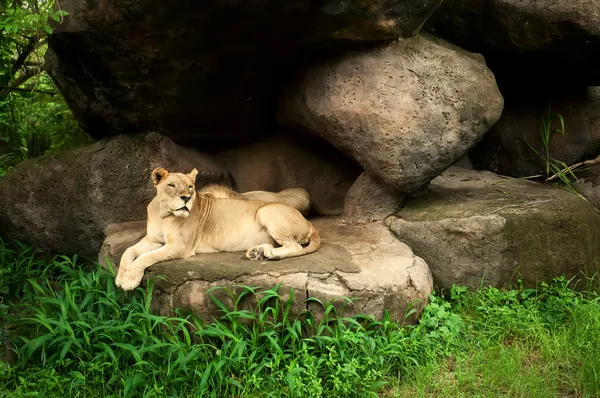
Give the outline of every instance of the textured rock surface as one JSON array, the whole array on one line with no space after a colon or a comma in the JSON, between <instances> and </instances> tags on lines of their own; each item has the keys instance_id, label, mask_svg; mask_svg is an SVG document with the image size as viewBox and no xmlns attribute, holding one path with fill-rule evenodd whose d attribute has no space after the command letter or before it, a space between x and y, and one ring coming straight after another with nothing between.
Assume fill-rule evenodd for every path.
<instances>
[{"instance_id":1,"label":"textured rock surface","mask_svg":"<svg viewBox=\"0 0 600 398\"><path fill-rule=\"evenodd\" d=\"M209 156L174 144L172 140L155 133L134 136L127 135L106 139L89 146L75 150L29 160L20 164L0 181L0 232L7 236L32 244L49 251L95 257L102 244L104 227L108 224L145 218L147 205L156 193L151 181L150 174L155 167L162 167L175 171L188 171L196 167L199 171L196 182L198 186L213 182L229 182L228 173Z\"/></svg>"},{"instance_id":2,"label":"textured rock surface","mask_svg":"<svg viewBox=\"0 0 600 398\"><path fill-rule=\"evenodd\" d=\"M363 172L358 178L347 193L345 198L344 207L344 222L353 223L360 223L378 221L383 220L400 208L404 197L391 192L368 173Z\"/></svg>"},{"instance_id":3,"label":"textured rock surface","mask_svg":"<svg viewBox=\"0 0 600 398\"><path fill-rule=\"evenodd\" d=\"M545 173L544 149L540 135L539 126L543 115L547 116L550 103L553 116L553 129L561 128L556 114L562 114L565 124L565 135L554 133L550 145L550 154L553 158L564 162L569 165L585 158L594 158L600 150L600 87L585 87L567 92L554 90L554 95L538 95L537 91L521 90L505 96L505 107L501 117L488 134L470 151L469 155L477 168L486 169L499 174L521 177Z\"/></svg>"},{"instance_id":4,"label":"textured rock surface","mask_svg":"<svg viewBox=\"0 0 600 398\"><path fill-rule=\"evenodd\" d=\"M233 142L264 135L273 120L274 107L278 89L278 78L291 67L295 67L319 51L335 48L343 44L395 38L414 34L442 0L387 0L367 2L358 0L294 1L196 1L120 0L62 0L59 6L70 14L62 24L55 24L46 58L46 67L86 131L96 137L110 134L143 132L154 128L181 143L202 139L204 151L209 144L230 146Z\"/></svg>"},{"instance_id":5,"label":"textured rock surface","mask_svg":"<svg viewBox=\"0 0 600 398\"><path fill-rule=\"evenodd\" d=\"M427 262L431 269L436 285L447 288L454 284L475 287L482 285L503 286L509 282L516 282L519 273L523 276L524 283L528 286L534 286L537 281L549 281L554 277L564 274L569 278L581 271L595 272L594 264L600 255L600 216L588 202L566 191L528 181L501 177L486 171L475 171L452 167L430 183L430 193L411 201L396 215L388 218L386 222L395 234Z\"/></svg>"},{"instance_id":6,"label":"textured rock surface","mask_svg":"<svg viewBox=\"0 0 600 398\"><path fill-rule=\"evenodd\" d=\"M495 73L499 71L493 66L498 62L499 69L505 69L507 77L525 82L530 79L555 82L560 79L578 80L590 85L600 85L600 3L596 0L541 0L533 1L511 0L464 0L462 1L445 1L427 22L426 28L438 35L468 50L483 53L490 62Z\"/></svg>"},{"instance_id":7,"label":"textured rock surface","mask_svg":"<svg viewBox=\"0 0 600 398\"><path fill-rule=\"evenodd\" d=\"M416 308L419 315L433 288L431 275L426 263L420 258L414 255L408 246L398 241L383 223L375 223L352 226L341 223L338 217L311 220L320 232L323 244L318 251L310 255L273 262L252 262L244 258L243 253L220 253L196 255L190 258L159 263L149 268L145 278L160 275L166 279L155 281L155 303L165 314L177 307L193 308L206 318L219 315L219 311L209 297L207 291L215 286L234 287L240 285L269 288L280 282L283 294L294 288L295 292L293 311L298 313L307 308L306 296L316 297L325 302L339 296L352 297L358 299L347 309L346 314L369 313L381 319L384 309L388 310L394 319L402 320L411 300L423 300L410 308ZM103 248L99 256L104 261L106 257L116 264L127 247L140 239L144 226L142 222L110 226ZM231 304L225 293L216 289L215 294L227 303ZM311 308L319 313L319 308L311 304Z\"/></svg>"},{"instance_id":8,"label":"textured rock surface","mask_svg":"<svg viewBox=\"0 0 600 398\"><path fill-rule=\"evenodd\" d=\"M291 134L281 134L260 142L217 154L216 158L221 159L232 176L237 192L246 192L256 190L264 190L274 192L289 188L301 187L307 190L311 198L311 210L313 214L329 216L342 214L345 194L361 172L361 167L330 145L317 138L297 137Z\"/></svg>"},{"instance_id":9,"label":"textured rock surface","mask_svg":"<svg viewBox=\"0 0 600 398\"><path fill-rule=\"evenodd\" d=\"M483 58L428 35L420 35L366 50L351 52L307 71L299 83L291 86L283 100L279 115L280 121L288 126L305 129L323 137L360 163L365 169L388 187L400 193L408 193L421 187L458 160L484 135L500 116L503 100L492 74L486 66Z\"/></svg>"},{"instance_id":10,"label":"textured rock surface","mask_svg":"<svg viewBox=\"0 0 600 398\"><path fill-rule=\"evenodd\" d=\"M578 181L574 185L579 189L582 194L596 209L600 210L600 164L596 164L582 170L576 170L576 174Z\"/></svg>"}]
</instances>

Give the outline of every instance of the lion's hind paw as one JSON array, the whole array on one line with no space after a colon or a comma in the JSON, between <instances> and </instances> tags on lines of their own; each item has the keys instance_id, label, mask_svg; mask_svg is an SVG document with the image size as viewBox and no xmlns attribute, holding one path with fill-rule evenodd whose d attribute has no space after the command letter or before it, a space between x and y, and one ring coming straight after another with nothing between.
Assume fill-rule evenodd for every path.
<instances>
[{"instance_id":1,"label":"lion's hind paw","mask_svg":"<svg viewBox=\"0 0 600 398\"><path fill-rule=\"evenodd\" d=\"M250 259L251 260L260 260L269 259L271 256L271 252L270 248L264 245L260 245L262 246L256 246L252 248L249 249L246 254L246 258Z\"/></svg>"},{"instance_id":2,"label":"lion's hind paw","mask_svg":"<svg viewBox=\"0 0 600 398\"><path fill-rule=\"evenodd\" d=\"M262 260L266 258L264 252L264 248L260 246L258 246L248 250L246 254L246 257L251 260Z\"/></svg>"}]
</instances>

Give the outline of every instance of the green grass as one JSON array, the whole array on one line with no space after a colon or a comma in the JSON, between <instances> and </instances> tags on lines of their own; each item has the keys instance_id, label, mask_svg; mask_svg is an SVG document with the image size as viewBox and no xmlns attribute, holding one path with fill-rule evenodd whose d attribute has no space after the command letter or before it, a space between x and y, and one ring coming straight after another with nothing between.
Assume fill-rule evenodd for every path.
<instances>
[{"instance_id":1,"label":"green grass","mask_svg":"<svg viewBox=\"0 0 600 398\"><path fill-rule=\"evenodd\" d=\"M559 133L565 135L565 127L563 115L559 114L555 115L560 125L560 128L553 128L553 115L549 106L547 115L542 114L541 120L538 126L540 136L544 149L545 171L545 176L549 177L553 164L555 167L555 160L550 155L550 146L554 133Z\"/></svg>"},{"instance_id":2,"label":"green grass","mask_svg":"<svg viewBox=\"0 0 600 398\"><path fill-rule=\"evenodd\" d=\"M543 160L545 167L544 174L528 176L523 178L532 179L543 177L547 183L552 180L557 181L553 185L563 188L584 200L588 201L581 193L575 184L579 181L575 174L566 163L551 156L550 149L554 134L558 133L562 135L566 135L564 117L559 113L553 114L549 105L547 114L542 113L541 119L538 128L543 150L543 155L530 144L527 143L530 149L538 155ZM552 127L558 123L558 128Z\"/></svg>"},{"instance_id":3,"label":"green grass","mask_svg":"<svg viewBox=\"0 0 600 398\"><path fill-rule=\"evenodd\" d=\"M152 285L128 294L114 288L112 273L91 265L82 268L76 258L47 256L24 246L9 247L0 242L0 342L10 337L16 350L12 366L0 360L0 397L46 396L51 397L324 397L417 396L600 396L600 306L597 293L573 291L563 278L534 290L517 287L512 291L488 288L473 292L455 286L444 299L434 294L418 325L405 327L388 319L378 321L366 316L347 318L330 303L323 303L327 316L318 320L309 312L296 317L290 315L291 300L280 297L276 287L264 291L247 287L242 294L256 296L256 305L252 310L226 309L222 317L207 324L187 313L165 318L151 310ZM0 358L6 355L0 343Z\"/></svg>"},{"instance_id":4,"label":"green grass","mask_svg":"<svg viewBox=\"0 0 600 398\"><path fill-rule=\"evenodd\" d=\"M453 310L461 315L467 326L461 350L416 370L409 382L400 384L390 391L389 396L405 396L426 397L441 396L464 397L468 396L489 397L600 397L600 302L597 293L574 292L564 278L558 278L552 285L541 284L539 289L519 289L504 291L493 288L484 289L474 293L462 293Z\"/></svg>"}]
</instances>

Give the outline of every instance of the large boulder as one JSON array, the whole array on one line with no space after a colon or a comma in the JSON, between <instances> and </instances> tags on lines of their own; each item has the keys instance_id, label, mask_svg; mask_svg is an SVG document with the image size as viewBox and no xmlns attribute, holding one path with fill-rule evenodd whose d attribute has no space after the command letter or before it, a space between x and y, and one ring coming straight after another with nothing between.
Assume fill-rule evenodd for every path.
<instances>
[{"instance_id":1,"label":"large boulder","mask_svg":"<svg viewBox=\"0 0 600 398\"><path fill-rule=\"evenodd\" d=\"M531 287L540 281L548 281L560 275L584 277L580 272L591 275L596 271L595 265L600 255L600 216L589 202L567 191L531 181L501 177L487 171L477 171L452 167L430 183L430 193L410 201L401 211L385 221L398 238L405 242L430 266L436 285L447 289L454 284L476 288L482 285L505 286L521 276L525 285Z\"/></svg>"},{"instance_id":2,"label":"large boulder","mask_svg":"<svg viewBox=\"0 0 600 398\"><path fill-rule=\"evenodd\" d=\"M386 309L395 320L403 321L408 309L417 309L416 315L408 320L414 322L426 304L433 287L433 281L427 264L406 245L396 239L382 222L353 226L342 223L338 217L310 219L320 233L323 245L317 252L304 256L276 261L248 261L242 252L201 254L188 258L157 263L148 269L143 283L152 277L160 276L155 285L154 304L163 313L170 314L173 308L193 309L206 319L220 315L220 309L209 299L212 293L232 309L231 297L223 290L214 290L215 287L223 287L233 291L239 290L240 285L267 288L281 283L281 292L287 295L292 287L296 293L293 299L292 314L297 316L308 307L320 315L324 310L314 303L306 302L306 297L315 297L325 303L336 298L338 305L345 301L339 297L346 297L356 300L347 308L346 315L361 314L371 314L378 318L382 318ZM133 222L107 226L106 239L99 255L99 261L106 266L110 263L117 264L126 248L136 243L144 234L145 222Z\"/></svg>"},{"instance_id":3,"label":"large boulder","mask_svg":"<svg viewBox=\"0 0 600 398\"><path fill-rule=\"evenodd\" d=\"M309 139L289 133L280 134L258 142L216 154L216 158L221 160L230 173L237 191L242 192L261 190L276 192L284 189L299 187L306 189L311 199L311 214L330 216L342 214L345 195L361 172L361 167L331 145L316 137Z\"/></svg>"},{"instance_id":4,"label":"large boulder","mask_svg":"<svg viewBox=\"0 0 600 398\"><path fill-rule=\"evenodd\" d=\"M151 171L156 167L162 167L175 171L188 172L194 168L199 170L196 184L200 186L210 183L230 183L229 174L209 156L192 149L178 146L172 140L157 133L142 135L126 135L105 139L87 147L29 160L20 164L0 181L0 234L32 244L49 251L95 257L102 244L104 227L110 223L144 219L146 215L146 207L156 192L151 180Z\"/></svg>"},{"instance_id":5,"label":"large boulder","mask_svg":"<svg viewBox=\"0 0 600 398\"><path fill-rule=\"evenodd\" d=\"M408 193L420 188L462 157L490 128L499 119L503 106L503 98L498 89L493 75L487 67L482 57L465 51L442 40L426 35L409 38L345 54L308 70L297 84L292 85L283 98L279 114L280 121L290 127L307 130L323 137L357 161L382 184L397 193Z\"/></svg>"},{"instance_id":6,"label":"large boulder","mask_svg":"<svg viewBox=\"0 0 600 398\"><path fill-rule=\"evenodd\" d=\"M561 127L558 116L562 115L565 125L565 134L554 133L548 149L551 157L570 165L585 158L594 158L600 151L600 87L583 87L565 92L565 90L553 90L552 94L541 95L533 90L521 90L505 95L505 107L501 117L488 134L470 151L469 155L477 168L486 169L496 173L517 177L531 176L546 173L546 149L542 142L539 129L542 117L547 117L549 109L553 124L551 128L553 130Z\"/></svg>"},{"instance_id":7,"label":"large boulder","mask_svg":"<svg viewBox=\"0 0 600 398\"><path fill-rule=\"evenodd\" d=\"M463 0L461 1L446 1L439 7L426 24L426 28L436 34L468 50L483 53L501 82L504 77L509 80L524 82L539 81L542 85L553 84L557 86L566 81L578 81L587 85L600 85L600 3L596 0L538 0L534 1L512 0Z\"/></svg>"},{"instance_id":8,"label":"large boulder","mask_svg":"<svg viewBox=\"0 0 600 398\"><path fill-rule=\"evenodd\" d=\"M57 6L71 14L60 24L55 23L46 58L46 67L85 130L96 138L108 134L135 133L155 129L175 139L178 143L202 141L205 146L210 144L229 146L233 143L263 135L275 121L273 116L278 82L287 70L326 50L330 51L343 45L388 39L415 34L442 0L389 0L366 3L360 0L292 1L209 1L109 0L62 0Z\"/></svg>"}]
</instances>

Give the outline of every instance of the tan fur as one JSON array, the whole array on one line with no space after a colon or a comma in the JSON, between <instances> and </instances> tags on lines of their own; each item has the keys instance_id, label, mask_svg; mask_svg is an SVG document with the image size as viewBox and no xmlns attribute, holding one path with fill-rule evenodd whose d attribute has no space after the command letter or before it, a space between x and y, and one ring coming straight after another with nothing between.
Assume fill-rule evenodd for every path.
<instances>
[{"instance_id":1,"label":"tan fur","mask_svg":"<svg viewBox=\"0 0 600 398\"><path fill-rule=\"evenodd\" d=\"M276 260L308 254L318 250L320 246L320 238L317 230L296 208L280 203L273 203L237 197L238 193L228 188L196 192L194 184L197 173L195 168L190 174L170 173L164 169L158 168L152 172L152 178L157 190L157 196L148 204L147 234L140 242L126 250L121 259L116 284L124 290L131 290L139 285L146 268L158 262L192 256L197 253L246 251L246 257L251 260Z\"/></svg>"},{"instance_id":2,"label":"tan fur","mask_svg":"<svg viewBox=\"0 0 600 398\"><path fill-rule=\"evenodd\" d=\"M197 193L216 198L229 198L254 200L268 202L275 202L282 203L295 208L300 211L303 216L307 217L310 207L310 198L308 192L302 188L291 188L283 190L277 193L265 191L251 191L243 193L239 193L228 187L220 185L212 184L204 187Z\"/></svg>"}]
</instances>

